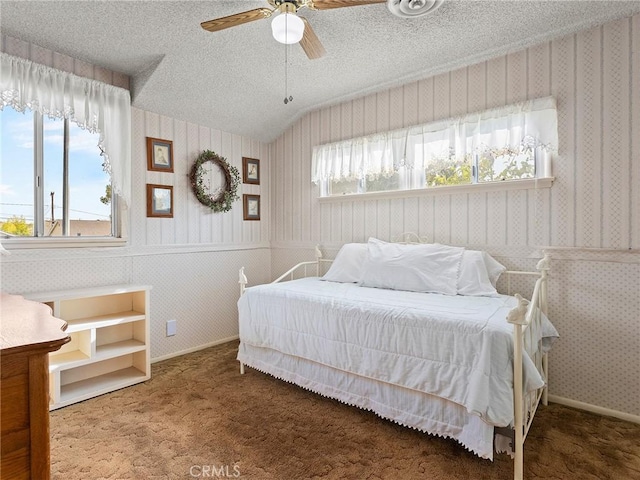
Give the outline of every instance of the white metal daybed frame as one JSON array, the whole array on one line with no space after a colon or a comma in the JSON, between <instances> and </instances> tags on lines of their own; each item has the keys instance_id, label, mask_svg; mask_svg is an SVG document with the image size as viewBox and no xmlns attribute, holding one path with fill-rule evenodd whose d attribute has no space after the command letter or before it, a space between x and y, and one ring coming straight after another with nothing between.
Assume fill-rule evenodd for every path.
<instances>
[{"instance_id":1,"label":"white metal daybed frame","mask_svg":"<svg viewBox=\"0 0 640 480\"><path fill-rule=\"evenodd\" d=\"M546 406L548 401L548 353L542 353L533 346L538 342L533 339L533 332L541 328L542 314L547 314L547 290L548 272L550 268L550 257L546 253L536 266L537 272L517 271L506 270L503 274L507 280L507 294L511 296L511 276L526 276L537 277L531 299L528 300L517 294L518 306L510 311L506 320L513 325L514 353L513 371L514 413L513 430L507 433L505 428L500 429L500 434L511 436L514 455L514 480L523 480L524 443L540 401ZM321 264L330 264L333 260L323 259L320 249L315 247L316 260L299 263L270 283L276 283L297 278L294 274L301 272L303 277L309 276L308 272L312 267L316 276L321 276ZM523 390L523 356L527 352L546 384L541 388L525 394ZM248 282L242 266L239 272L240 295L243 295ZM244 364L240 362L240 373L244 375ZM529 328L532 324L535 328Z\"/></svg>"}]
</instances>

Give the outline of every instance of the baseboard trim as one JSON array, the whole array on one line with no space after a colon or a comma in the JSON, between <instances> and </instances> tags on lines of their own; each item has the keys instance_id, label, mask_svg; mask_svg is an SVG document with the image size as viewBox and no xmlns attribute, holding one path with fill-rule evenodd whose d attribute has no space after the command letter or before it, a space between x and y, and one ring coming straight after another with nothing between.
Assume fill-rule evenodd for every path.
<instances>
[{"instance_id":1,"label":"baseboard trim","mask_svg":"<svg viewBox=\"0 0 640 480\"><path fill-rule=\"evenodd\" d=\"M614 417L617 418L634 423L640 424L640 416L609 409L570 399L553 395L549 395L548 399L551 402L560 404L578 409L587 411L601 415Z\"/></svg>"},{"instance_id":2,"label":"baseboard trim","mask_svg":"<svg viewBox=\"0 0 640 480\"><path fill-rule=\"evenodd\" d=\"M154 363L166 360L180 356L198 351L232 341L240 339L238 335L234 335L236 336L229 337L212 342L202 345L188 349L176 352L159 357L152 358L150 363Z\"/></svg>"}]
</instances>

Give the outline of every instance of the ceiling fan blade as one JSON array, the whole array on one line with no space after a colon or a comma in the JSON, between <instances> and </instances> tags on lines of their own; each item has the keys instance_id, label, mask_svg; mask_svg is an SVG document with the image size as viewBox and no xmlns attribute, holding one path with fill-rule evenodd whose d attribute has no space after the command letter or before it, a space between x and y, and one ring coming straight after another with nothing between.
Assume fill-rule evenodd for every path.
<instances>
[{"instance_id":1,"label":"ceiling fan blade","mask_svg":"<svg viewBox=\"0 0 640 480\"><path fill-rule=\"evenodd\" d=\"M270 17L273 11L267 8L258 8L256 9L216 19L207 21L201 23L202 28L208 31L213 32L250 22Z\"/></svg>"},{"instance_id":2,"label":"ceiling fan blade","mask_svg":"<svg viewBox=\"0 0 640 480\"><path fill-rule=\"evenodd\" d=\"M386 3L387 0L311 0L306 4L309 8L317 10L323 10L346 7L360 6L365 5L382 3Z\"/></svg>"},{"instance_id":3,"label":"ceiling fan blade","mask_svg":"<svg viewBox=\"0 0 640 480\"><path fill-rule=\"evenodd\" d=\"M326 51L306 18L300 17L303 21L305 25L304 30L303 36L300 42L300 44L309 59L316 59L320 58L326 54Z\"/></svg>"}]
</instances>

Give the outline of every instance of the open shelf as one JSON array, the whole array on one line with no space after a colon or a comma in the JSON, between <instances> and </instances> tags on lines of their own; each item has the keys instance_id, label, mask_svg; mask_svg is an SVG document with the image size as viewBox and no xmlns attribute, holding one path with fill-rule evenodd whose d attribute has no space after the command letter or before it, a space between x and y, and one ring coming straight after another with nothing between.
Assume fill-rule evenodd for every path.
<instances>
[{"instance_id":1,"label":"open shelf","mask_svg":"<svg viewBox=\"0 0 640 480\"><path fill-rule=\"evenodd\" d=\"M67 331L69 333L85 330L92 328L100 328L113 325L127 323L145 319L146 317L144 313L133 311L129 311L125 312L121 312L69 321Z\"/></svg>"},{"instance_id":2,"label":"open shelf","mask_svg":"<svg viewBox=\"0 0 640 480\"><path fill-rule=\"evenodd\" d=\"M51 355L49 359L49 372L63 368L70 368L78 364L83 364L90 359L90 356L79 350L75 350L70 352L56 355Z\"/></svg>"},{"instance_id":3,"label":"open shelf","mask_svg":"<svg viewBox=\"0 0 640 480\"><path fill-rule=\"evenodd\" d=\"M91 398L106 393L138 383L145 381L148 377L145 373L132 366L124 369L89 378L62 386L60 393L60 403L66 405Z\"/></svg>"},{"instance_id":4,"label":"open shelf","mask_svg":"<svg viewBox=\"0 0 640 480\"><path fill-rule=\"evenodd\" d=\"M120 356L145 350L147 347L144 342L132 339L118 342L97 347L96 350L96 359L101 360L113 357Z\"/></svg>"},{"instance_id":5,"label":"open shelf","mask_svg":"<svg viewBox=\"0 0 640 480\"><path fill-rule=\"evenodd\" d=\"M49 355L49 365L51 410L141 382L150 378L150 348L149 341L150 309L149 286L115 285L94 288L34 294L27 296L32 300L43 302L52 309L54 315L67 322L67 332L72 339L58 351Z\"/></svg>"}]
</instances>

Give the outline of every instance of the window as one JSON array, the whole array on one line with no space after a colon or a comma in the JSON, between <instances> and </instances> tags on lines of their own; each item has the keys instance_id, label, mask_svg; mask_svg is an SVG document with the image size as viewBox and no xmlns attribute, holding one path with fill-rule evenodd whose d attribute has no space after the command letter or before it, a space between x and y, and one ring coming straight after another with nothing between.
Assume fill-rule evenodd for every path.
<instances>
[{"instance_id":1,"label":"window","mask_svg":"<svg viewBox=\"0 0 640 480\"><path fill-rule=\"evenodd\" d=\"M6 247L22 240L21 247L40 246L49 241L52 246L77 245L79 239L93 245L100 244L89 240L108 237L120 237L119 207L128 207L130 195L130 95L127 90L73 75L0 52L0 154L0 234Z\"/></svg>"},{"instance_id":2,"label":"window","mask_svg":"<svg viewBox=\"0 0 640 480\"><path fill-rule=\"evenodd\" d=\"M313 182L319 184L321 196L335 196L382 191L398 191L457 185L470 185L551 177L550 150L557 145L557 115L554 98L544 98L448 120L316 147L313 153Z\"/></svg>"},{"instance_id":3,"label":"window","mask_svg":"<svg viewBox=\"0 0 640 480\"><path fill-rule=\"evenodd\" d=\"M111 220L113 208L116 202L111 199L111 184L109 176L102 168L103 162L98 144L99 135L82 129L69 120L43 117L40 113L28 111L20 113L9 107L0 112L1 129L0 138L2 148L0 162L0 231L10 237L38 236L42 237L65 236L81 237L106 236L117 234ZM65 169L65 138L68 138L67 160ZM35 149L34 145L42 145L42 149ZM39 153L34 158L34 151Z\"/></svg>"}]
</instances>

